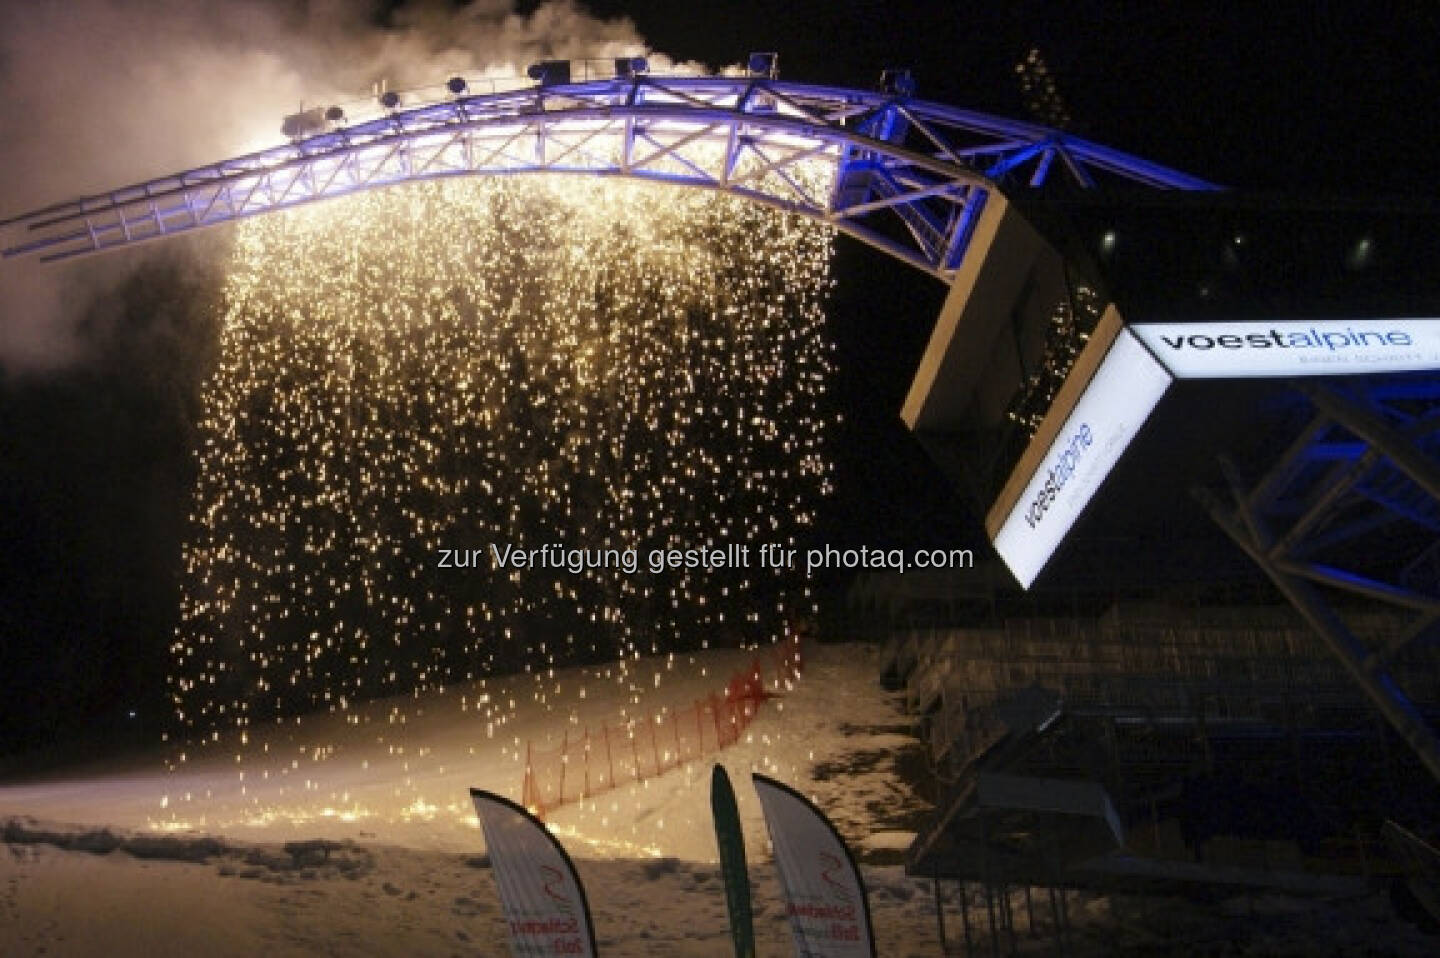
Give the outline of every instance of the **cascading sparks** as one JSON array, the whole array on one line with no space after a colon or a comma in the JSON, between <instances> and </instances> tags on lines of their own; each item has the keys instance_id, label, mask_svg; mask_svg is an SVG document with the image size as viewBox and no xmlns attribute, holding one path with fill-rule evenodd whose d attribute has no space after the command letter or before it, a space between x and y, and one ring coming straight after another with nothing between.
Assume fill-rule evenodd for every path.
<instances>
[{"instance_id":1,"label":"cascading sparks","mask_svg":"<svg viewBox=\"0 0 1440 958\"><path fill-rule=\"evenodd\" d=\"M724 196L657 185L558 177L430 181L381 190L240 223L223 296L220 359L206 390L192 531L184 556L182 605L170 681L181 737L192 740L284 715L346 709L358 698L425 690L494 673L766 640L815 606L801 570L498 570L487 560L464 570L438 568L440 551L543 546L639 550L803 542L830 487L825 394L833 363L823 324L832 233L821 225Z\"/></svg>"}]
</instances>

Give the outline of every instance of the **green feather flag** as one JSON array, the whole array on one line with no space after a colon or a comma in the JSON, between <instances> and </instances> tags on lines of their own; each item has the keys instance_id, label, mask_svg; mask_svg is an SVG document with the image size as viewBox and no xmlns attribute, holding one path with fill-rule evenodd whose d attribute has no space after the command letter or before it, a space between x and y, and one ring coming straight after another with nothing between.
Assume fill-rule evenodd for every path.
<instances>
[{"instance_id":1,"label":"green feather flag","mask_svg":"<svg viewBox=\"0 0 1440 958\"><path fill-rule=\"evenodd\" d=\"M736 958L755 958L756 951L751 904L751 894L743 838L734 791L724 767L717 763L712 772L711 804L727 901L730 925Z\"/></svg>"}]
</instances>

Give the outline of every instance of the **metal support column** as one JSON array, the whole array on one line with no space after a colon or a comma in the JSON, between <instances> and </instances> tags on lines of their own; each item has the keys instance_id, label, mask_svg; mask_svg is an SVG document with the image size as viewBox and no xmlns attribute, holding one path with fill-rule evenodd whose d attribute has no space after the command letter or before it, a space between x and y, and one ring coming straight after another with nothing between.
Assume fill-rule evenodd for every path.
<instances>
[{"instance_id":1,"label":"metal support column","mask_svg":"<svg viewBox=\"0 0 1440 958\"><path fill-rule=\"evenodd\" d=\"M1269 536L1265 536L1258 518L1250 514L1246 523L1236 520L1242 506L1230 511L1209 491L1201 489L1196 492L1218 526L1248 554L1324 641L1331 651L1400 735L1415 751L1430 772L1440 781L1440 743L1420 713L1383 666L1376 661L1310 583L1281 569L1268 555Z\"/></svg>"},{"instance_id":2,"label":"metal support column","mask_svg":"<svg viewBox=\"0 0 1440 958\"><path fill-rule=\"evenodd\" d=\"M1317 414L1264 477L1246 491L1234 464L1221 459L1231 502L1202 487L1193 491L1219 527L1253 560L1308 623L1376 707L1413 750L1433 776L1440 780L1440 739L1389 669L1389 662L1411 641L1430 634L1432 622L1440 618L1440 595L1406 581L1406 573L1386 566L1388 540L1347 555L1376 557L1369 568L1344 568L1350 561L1329 564L1323 555L1335 542L1353 542L1386 526L1386 521L1420 523L1423 543L1440 522L1440 469L1431 446L1440 422L1440 394L1428 399L1435 408L1416 414L1415 408L1386 407L1383 390L1373 389L1367 403L1325 386L1306 383L1297 389L1312 402ZM1416 619L1400 636L1370 646L1349 628L1319 589L1323 585L1361 596ZM1332 459L1335 448L1352 448L1346 463L1323 471L1316 480L1314 466Z\"/></svg>"}]
</instances>

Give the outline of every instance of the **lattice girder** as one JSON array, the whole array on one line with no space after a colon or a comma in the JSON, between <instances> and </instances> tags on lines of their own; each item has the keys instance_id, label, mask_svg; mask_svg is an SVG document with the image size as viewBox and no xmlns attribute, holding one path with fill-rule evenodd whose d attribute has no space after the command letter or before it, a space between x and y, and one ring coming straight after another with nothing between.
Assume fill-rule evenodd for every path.
<instances>
[{"instance_id":1,"label":"lattice girder","mask_svg":"<svg viewBox=\"0 0 1440 958\"><path fill-rule=\"evenodd\" d=\"M1050 129L932 103L855 90L783 83L752 77L639 77L450 98L411 106L278 147L36 211L4 221L3 254L54 260L90 254L362 190L428 177L542 172L626 176L724 192L823 221L948 283L963 258L969 229L988 192L1015 184L1041 186L1059 170L1084 189L1109 176L1152 188L1212 189L1203 181Z\"/></svg>"}]
</instances>

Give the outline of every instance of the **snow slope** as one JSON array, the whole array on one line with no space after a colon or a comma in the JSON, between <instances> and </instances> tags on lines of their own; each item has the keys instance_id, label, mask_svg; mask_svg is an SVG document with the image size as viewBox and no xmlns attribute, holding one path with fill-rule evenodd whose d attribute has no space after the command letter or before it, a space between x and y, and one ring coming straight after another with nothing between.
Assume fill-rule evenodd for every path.
<instances>
[{"instance_id":1,"label":"snow slope","mask_svg":"<svg viewBox=\"0 0 1440 958\"><path fill-rule=\"evenodd\" d=\"M750 663L751 654L731 650L625 663L623 678L618 667L515 676L423 696L370 702L347 713L316 716L193 749L170 771L158 755L87 767L33 781L0 784L0 821L11 820L14 842L0 869L8 884L4 905L32 943L49 941L51 954L114 950L107 928L122 914L136 929L134 954L187 953L182 941L222 940L238 954L252 953L257 932L273 947L324 951L337 922L366 954L503 953L497 896L482 859L483 842L467 792L474 785L519 799L525 741L556 743L565 727L650 714L722 691L731 672ZM709 807L710 763L707 759L551 813L550 826L578 861L596 916L597 934L620 954L724 954L729 943ZM913 808L917 801L884 762L852 780L810 781L808 770L822 763L842 768L852 753L886 751L910 741L892 730L905 724L879 687L872 647L844 645L811 648L803 679L768 702L739 743L719 755L735 782L765 940L781 955L789 948L759 806L747 773L754 769L792 783L824 804L859 852L875 807ZM174 837L179 849L200 834L220 839L226 850L206 866L134 857L124 848L102 856L58 849L35 834L48 828L63 842L86 828ZM912 940L918 954L934 954L912 932L916 922L934 930L917 885L892 866L874 872L876 911L895 912L893 941ZM348 844L333 859L356 867L298 867L277 845L318 837ZM210 915L158 951L144 930L165 927L169 910ZM89 904L80 918L66 894L83 888ZM160 913L135 899L163 903ZM881 846L900 845L892 832Z\"/></svg>"},{"instance_id":2,"label":"snow slope","mask_svg":"<svg viewBox=\"0 0 1440 958\"><path fill-rule=\"evenodd\" d=\"M0 782L0 955L144 956L183 955L508 955L496 890L467 791L473 785L519 798L524 741L557 741L568 723L614 721L707 696L751 658L743 652L716 651L604 669L518 676L412 698L389 700L252 733L244 746L233 735L194 751L172 772L161 755L130 757L25 782ZM889 696L879 690L874 648L860 644L811 647L803 680L764 707L742 742L720 755L735 783L750 862L760 955L793 955L750 770L764 771L810 794L829 814L863 862L894 861L911 837L906 827L924 807L895 769L895 758L916 744ZM590 901L603 955L610 956L723 956L731 954L708 803L708 760L552 813L551 826L575 858ZM1328 954L1433 955L1436 942L1397 922L1383 897L1345 903L1243 898L1205 905L1172 899L1144 902L1071 894L1075 954L1312 954L1322 941ZM897 864L864 864L880 956L941 955L930 882L909 878ZM1053 954L1053 939L1025 935L1023 903L1016 897L1017 946L1022 953ZM952 886L947 886L951 946L961 937ZM972 922L986 912L974 888Z\"/></svg>"},{"instance_id":3,"label":"snow slope","mask_svg":"<svg viewBox=\"0 0 1440 958\"><path fill-rule=\"evenodd\" d=\"M177 832L195 831L239 841L281 841L313 837L361 839L420 849L475 850L483 845L467 789L482 787L520 800L525 741L544 747L558 743L565 729L653 714L667 707L682 707L723 689L730 674L751 662L751 653L728 650L627 662L623 677L617 666L505 677L423 696L371 701L353 709L250 732L244 745L235 733L187 752L172 771L156 756L0 787L0 817L24 813L58 821ZM871 648L852 645L816 648L802 680L767 703L740 743L720 755L736 783L746 783L751 769L803 786L810 766L862 747L890 747L897 736L845 735L845 725L904 724L878 689ZM551 813L553 828L580 857L675 857L708 862L716 859L708 812L709 762L695 762L683 768ZM760 841L764 826L752 788L737 788L748 840ZM866 817L845 808L847 820Z\"/></svg>"}]
</instances>

